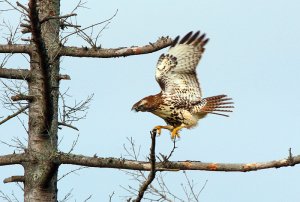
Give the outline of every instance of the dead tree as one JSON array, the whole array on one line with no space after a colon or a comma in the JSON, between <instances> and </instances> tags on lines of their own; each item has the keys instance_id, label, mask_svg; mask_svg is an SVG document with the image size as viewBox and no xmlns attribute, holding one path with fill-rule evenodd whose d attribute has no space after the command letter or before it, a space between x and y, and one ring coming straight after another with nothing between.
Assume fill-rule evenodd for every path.
<instances>
[{"instance_id":1,"label":"dead tree","mask_svg":"<svg viewBox=\"0 0 300 202\"><path fill-rule=\"evenodd\" d=\"M168 156L163 156L158 163L155 152L155 145L156 131L151 132L152 141L149 161L130 160L121 158L105 158L94 156L77 155L58 151L58 138L57 131L60 126L74 127L66 121L59 121L58 113L59 109L58 102L60 94L59 87L62 80L71 79L68 75L60 75L60 57L84 57L105 58L122 57L150 53L169 46L173 41L168 37L161 37L157 41L144 46L125 47L110 49L101 48L97 46L97 36L94 40L84 32L86 29L66 21L70 17L77 14L73 13L61 17L60 12L60 0L43 1L39 0L29 0L27 5L22 5L18 1L15 5L3 0L18 10L25 16L24 20L20 25L24 34L30 34L29 39L23 39L24 43L19 44L9 39L6 44L0 44L0 53L7 54L26 54L30 59L28 67L23 69L9 68L3 62L0 68L0 78L26 81L28 90L24 92L11 91L15 94L11 96L11 104L22 102L15 113L3 118L0 122L2 124L22 113L28 114L28 144L22 152L0 156L0 166L19 164L24 167L24 176L12 176L4 179L4 183L13 182L19 182L24 183L24 201L53 201L57 202L57 174L59 166L63 164L68 164L101 168L112 168L142 171L150 171L144 182L141 182L141 186L134 201L140 201L154 178L157 171L165 171L194 170L243 172L287 166L293 166L300 163L300 155L294 156L290 153L286 159L260 163L234 164L226 163L206 163L198 161L169 161ZM65 46L63 41L73 34L78 34L89 43L90 47ZM72 33L60 38L60 31L67 27L71 27L76 30Z\"/></svg>"}]
</instances>

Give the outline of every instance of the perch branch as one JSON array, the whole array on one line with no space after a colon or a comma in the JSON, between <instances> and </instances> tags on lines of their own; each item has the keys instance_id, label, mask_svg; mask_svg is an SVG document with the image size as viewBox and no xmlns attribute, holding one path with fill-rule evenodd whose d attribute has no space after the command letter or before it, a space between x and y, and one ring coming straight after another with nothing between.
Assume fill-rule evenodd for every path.
<instances>
[{"instance_id":1,"label":"perch branch","mask_svg":"<svg viewBox=\"0 0 300 202\"><path fill-rule=\"evenodd\" d=\"M132 201L136 202L140 202L143 198L144 194L148 187L152 182L155 178L156 173L155 164L156 160L155 155L156 137L156 130L152 130L154 131L150 132L151 136L151 143L149 159L150 163L150 172L146 181L140 186L137 198L134 200Z\"/></svg>"},{"instance_id":2,"label":"perch branch","mask_svg":"<svg viewBox=\"0 0 300 202\"><path fill-rule=\"evenodd\" d=\"M67 47L61 47L60 54L60 56L83 57L91 57L102 58L123 57L133 55L145 54L154 52L162 49L171 45L172 41L172 39L168 37L161 37L155 42L148 45L143 46L139 47L125 47L112 49L94 48L89 48Z\"/></svg>"}]
</instances>

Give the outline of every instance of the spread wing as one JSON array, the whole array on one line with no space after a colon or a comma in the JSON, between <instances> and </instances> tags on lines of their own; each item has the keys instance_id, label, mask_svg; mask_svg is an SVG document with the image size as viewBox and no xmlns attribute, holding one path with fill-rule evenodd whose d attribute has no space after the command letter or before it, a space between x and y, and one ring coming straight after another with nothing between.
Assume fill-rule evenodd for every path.
<instances>
[{"instance_id":1,"label":"spread wing","mask_svg":"<svg viewBox=\"0 0 300 202\"><path fill-rule=\"evenodd\" d=\"M202 54L204 51L204 47L208 40L209 39L205 39L205 34L203 34L199 37L200 33L199 31L194 34L190 32L179 41L179 37L180 36L176 37L167 54L162 54L159 59L157 64L156 73L156 79L160 86L163 94L170 95L175 95L179 97L179 99L188 101L192 102L195 101L199 101L201 98L201 92L199 84L196 73L196 68L198 64Z\"/></svg>"}]
</instances>

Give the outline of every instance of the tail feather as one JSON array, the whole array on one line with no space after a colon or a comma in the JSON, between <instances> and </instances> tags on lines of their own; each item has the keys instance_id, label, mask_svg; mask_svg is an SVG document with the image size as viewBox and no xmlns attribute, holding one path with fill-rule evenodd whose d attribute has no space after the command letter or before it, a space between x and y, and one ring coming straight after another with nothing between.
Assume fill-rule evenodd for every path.
<instances>
[{"instance_id":1,"label":"tail feather","mask_svg":"<svg viewBox=\"0 0 300 202\"><path fill-rule=\"evenodd\" d=\"M226 114L224 114L212 112L210 112L208 113L218 115L228 117L230 116Z\"/></svg>"},{"instance_id":2,"label":"tail feather","mask_svg":"<svg viewBox=\"0 0 300 202\"><path fill-rule=\"evenodd\" d=\"M194 112L199 113L203 112L206 113L214 114L228 117L229 115L225 114L233 111L225 108L234 108L233 104L235 103L233 102L226 102L233 99L232 98L228 98L227 95L217 95L219 96L214 96L205 98L200 101L194 108ZM219 112L225 112L223 113L217 113Z\"/></svg>"}]
</instances>

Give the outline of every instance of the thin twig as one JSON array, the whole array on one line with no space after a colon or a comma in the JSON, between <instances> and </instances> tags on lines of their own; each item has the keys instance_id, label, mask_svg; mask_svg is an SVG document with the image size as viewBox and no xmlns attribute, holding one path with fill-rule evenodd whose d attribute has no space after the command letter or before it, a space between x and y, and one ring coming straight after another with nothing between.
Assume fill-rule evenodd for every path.
<instances>
[{"instance_id":1,"label":"thin twig","mask_svg":"<svg viewBox=\"0 0 300 202\"><path fill-rule=\"evenodd\" d=\"M65 202L67 201L71 198L72 194L71 196L73 189L71 189L64 197L63 199L58 201L59 202Z\"/></svg>"},{"instance_id":2,"label":"thin twig","mask_svg":"<svg viewBox=\"0 0 300 202\"><path fill-rule=\"evenodd\" d=\"M59 16L50 16L46 17L39 22L42 23L43 23L51 19L65 19L73 16L77 16L77 14L76 13L72 13L70 14Z\"/></svg>"},{"instance_id":3,"label":"thin twig","mask_svg":"<svg viewBox=\"0 0 300 202\"><path fill-rule=\"evenodd\" d=\"M69 175L69 174L76 173L76 171L83 170L81 169L90 168L86 166L82 166L82 167L77 168L70 171L64 174L56 180L59 181Z\"/></svg>"},{"instance_id":4,"label":"thin twig","mask_svg":"<svg viewBox=\"0 0 300 202\"><path fill-rule=\"evenodd\" d=\"M62 122L58 122L58 123L59 126L63 126L68 127L77 131L78 131L80 130L76 127L70 124L64 123Z\"/></svg>"},{"instance_id":5,"label":"thin twig","mask_svg":"<svg viewBox=\"0 0 300 202\"><path fill-rule=\"evenodd\" d=\"M188 177L186 172L184 170L183 172L187 181L190 192L194 199L195 200L198 202L199 200L199 195L196 195L194 189L194 182L189 179L189 177Z\"/></svg>"},{"instance_id":6,"label":"thin twig","mask_svg":"<svg viewBox=\"0 0 300 202\"><path fill-rule=\"evenodd\" d=\"M18 111L13 114L8 116L4 119L1 121L0 120L0 125L13 118L16 116L17 116L23 112L30 107L29 106L28 104L27 106L23 107Z\"/></svg>"},{"instance_id":7,"label":"thin twig","mask_svg":"<svg viewBox=\"0 0 300 202\"><path fill-rule=\"evenodd\" d=\"M164 155L160 153L160 156L162 157L162 161L159 157L159 161L160 160L163 162L168 162L170 158L174 152L177 147L176 146L176 138L174 138L173 141L173 147L168 156Z\"/></svg>"},{"instance_id":8,"label":"thin twig","mask_svg":"<svg viewBox=\"0 0 300 202\"><path fill-rule=\"evenodd\" d=\"M79 138L79 133L76 138L73 142L71 147L68 153L70 154L74 149L78 142Z\"/></svg>"},{"instance_id":9,"label":"thin twig","mask_svg":"<svg viewBox=\"0 0 300 202\"><path fill-rule=\"evenodd\" d=\"M111 192L113 193L109 195L109 202L112 202L112 198L115 193L116 192Z\"/></svg>"},{"instance_id":10,"label":"thin twig","mask_svg":"<svg viewBox=\"0 0 300 202\"><path fill-rule=\"evenodd\" d=\"M28 13L29 11L28 7L27 7L23 5L17 1L16 3L18 7L19 6L20 7Z\"/></svg>"},{"instance_id":11,"label":"thin twig","mask_svg":"<svg viewBox=\"0 0 300 202\"><path fill-rule=\"evenodd\" d=\"M87 36L88 39L90 39L90 37L86 35L85 31L84 33L84 30L95 27L96 26L102 24L106 22L109 22L111 20L117 15L118 11L117 9L115 13L112 17L111 17L108 19L98 23L93 24L84 28L80 29L76 27L74 27L75 29L75 31L65 36L61 39L61 42L65 39L71 36L72 35L76 34L81 33ZM96 45L95 43L94 45Z\"/></svg>"},{"instance_id":12,"label":"thin twig","mask_svg":"<svg viewBox=\"0 0 300 202\"><path fill-rule=\"evenodd\" d=\"M92 195L90 195L82 202L86 202L92 198Z\"/></svg>"},{"instance_id":13,"label":"thin twig","mask_svg":"<svg viewBox=\"0 0 300 202\"><path fill-rule=\"evenodd\" d=\"M23 14L26 15L26 13L21 10L20 10L15 6L7 0L4 0L6 3L10 5L13 9L18 11ZM18 3L17 4L19 7Z\"/></svg>"},{"instance_id":14,"label":"thin twig","mask_svg":"<svg viewBox=\"0 0 300 202\"><path fill-rule=\"evenodd\" d=\"M198 198L199 196L202 192L206 186L208 181L207 179L204 184L200 190L197 195Z\"/></svg>"}]
</instances>

